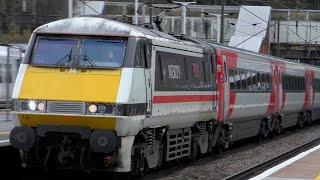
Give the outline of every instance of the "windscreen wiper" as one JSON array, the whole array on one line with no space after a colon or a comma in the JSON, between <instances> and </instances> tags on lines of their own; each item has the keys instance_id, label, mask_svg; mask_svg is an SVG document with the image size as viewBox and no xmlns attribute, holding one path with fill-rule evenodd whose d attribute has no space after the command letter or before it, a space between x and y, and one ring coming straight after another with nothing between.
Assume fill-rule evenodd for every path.
<instances>
[{"instance_id":1,"label":"windscreen wiper","mask_svg":"<svg viewBox=\"0 0 320 180\"><path fill-rule=\"evenodd\" d=\"M70 53L64 56L57 61L58 62L54 64L57 65L64 65L67 61L69 66L69 62L70 62L72 58L71 57L73 50L73 48L71 48Z\"/></svg>"},{"instance_id":2,"label":"windscreen wiper","mask_svg":"<svg viewBox=\"0 0 320 180\"><path fill-rule=\"evenodd\" d=\"M88 55L87 57L87 54L85 54L83 59L84 63L88 64L90 67L96 67L96 65L91 59Z\"/></svg>"}]
</instances>

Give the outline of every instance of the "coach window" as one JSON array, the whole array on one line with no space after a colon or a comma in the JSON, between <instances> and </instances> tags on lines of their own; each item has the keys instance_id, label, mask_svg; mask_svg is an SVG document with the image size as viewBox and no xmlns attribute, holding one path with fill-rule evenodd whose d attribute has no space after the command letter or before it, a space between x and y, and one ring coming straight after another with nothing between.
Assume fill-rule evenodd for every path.
<instances>
[{"instance_id":1,"label":"coach window","mask_svg":"<svg viewBox=\"0 0 320 180\"><path fill-rule=\"evenodd\" d=\"M299 91L299 78L295 76L294 78L295 86L295 91Z\"/></svg>"},{"instance_id":2,"label":"coach window","mask_svg":"<svg viewBox=\"0 0 320 180\"><path fill-rule=\"evenodd\" d=\"M270 74L266 74L266 88L267 90L271 90L271 83L270 80L271 82L270 75Z\"/></svg>"},{"instance_id":3,"label":"coach window","mask_svg":"<svg viewBox=\"0 0 320 180\"><path fill-rule=\"evenodd\" d=\"M297 91L301 91L301 84L300 77L296 77L296 89Z\"/></svg>"},{"instance_id":4,"label":"coach window","mask_svg":"<svg viewBox=\"0 0 320 180\"><path fill-rule=\"evenodd\" d=\"M252 89L253 91L257 91L258 90L257 83L257 73L252 73Z\"/></svg>"},{"instance_id":5,"label":"coach window","mask_svg":"<svg viewBox=\"0 0 320 180\"><path fill-rule=\"evenodd\" d=\"M229 78L230 88L231 90L235 90L235 77L234 70L233 69L229 69Z\"/></svg>"},{"instance_id":6,"label":"coach window","mask_svg":"<svg viewBox=\"0 0 320 180\"><path fill-rule=\"evenodd\" d=\"M302 88L301 77L297 77L297 80L298 84L297 82L298 86L297 89L298 91L302 91Z\"/></svg>"},{"instance_id":7,"label":"coach window","mask_svg":"<svg viewBox=\"0 0 320 180\"><path fill-rule=\"evenodd\" d=\"M247 72L247 84L248 88L246 88L250 91L254 90L252 88L252 81L251 72Z\"/></svg>"},{"instance_id":8,"label":"coach window","mask_svg":"<svg viewBox=\"0 0 320 180\"><path fill-rule=\"evenodd\" d=\"M305 89L304 81L304 77L301 77L301 78L302 91L306 90Z\"/></svg>"},{"instance_id":9,"label":"coach window","mask_svg":"<svg viewBox=\"0 0 320 180\"><path fill-rule=\"evenodd\" d=\"M291 90L294 91L296 90L296 81L294 76L291 76Z\"/></svg>"},{"instance_id":10,"label":"coach window","mask_svg":"<svg viewBox=\"0 0 320 180\"><path fill-rule=\"evenodd\" d=\"M266 87L266 75L267 74L263 73L261 75L261 89L262 91L266 91L267 90Z\"/></svg>"},{"instance_id":11,"label":"coach window","mask_svg":"<svg viewBox=\"0 0 320 180\"><path fill-rule=\"evenodd\" d=\"M246 72L244 71L240 71L241 77L241 82L242 90L245 91L247 90L247 81Z\"/></svg>"},{"instance_id":12,"label":"coach window","mask_svg":"<svg viewBox=\"0 0 320 180\"><path fill-rule=\"evenodd\" d=\"M261 91L262 87L261 86L261 73L258 72L257 75L257 90L260 91Z\"/></svg>"},{"instance_id":13,"label":"coach window","mask_svg":"<svg viewBox=\"0 0 320 180\"><path fill-rule=\"evenodd\" d=\"M283 74L282 76L282 89L285 90L286 90L286 80L285 82L286 78Z\"/></svg>"},{"instance_id":14,"label":"coach window","mask_svg":"<svg viewBox=\"0 0 320 180\"><path fill-rule=\"evenodd\" d=\"M300 77L295 77L296 89L296 91L300 91Z\"/></svg>"},{"instance_id":15,"label":"coach window","mask_svg":"<svg viewBox=\"0 0 320 180\"><path fill-rule=\"evenodd\" d=\"M283 75L282 78L282 84L283 90L287 91L288 89L288 77L285 75Z\"/></svg>"},{"instance_id":16,"label":"coach window","mask_svg":"<svg viewBox=\"0 0 320 180\"><path fill-rule=\"evenodd\" d=\"M236 90L241 90L241 81L240 74L239 70L235 70L235 78L236 86Z\"/></svg>"},{"instance_id":17,"label":"coach window","mask_svg":"<svg viewBox=\"0 0 320 180\"><path fill-rule=\"evenodd\" d=\"M294 76L296 77L294 77L295 87L295 91L300 91L300 83L299 85L300 81L299 83L299 77Z\"/></svg>"}]
</instances>

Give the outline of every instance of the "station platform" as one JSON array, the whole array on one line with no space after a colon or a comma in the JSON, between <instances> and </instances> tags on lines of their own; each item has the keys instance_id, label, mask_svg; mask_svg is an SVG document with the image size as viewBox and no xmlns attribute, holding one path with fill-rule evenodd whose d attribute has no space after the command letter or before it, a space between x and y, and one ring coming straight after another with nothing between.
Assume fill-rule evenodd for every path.
<instances>
[{"instance_id":1,"label":"station platform","mask_svg":"<svg viewBox=\"0 0 320 180\"><path fill-rule=\"evenodd\" d=\"M7 146L11 145L10 144L9 140L9 136L10 132L14 126L11 120L11 115L9 114L7 119L7 115L6 113L2 111L2 113L0 110L0 147Z\"/></svg>"},{"instance_id":2,"label":"station platform","mask_svg":"<svg viewBox=\"0 0 320 180\"><path fill-rule=\"evenodd\" d=\"M260 179L267 180L320 180L320 145L317 146L300 154L264 172L257 176L250 179L251 180L262 180Z\"/></svg>"}]
</instances>

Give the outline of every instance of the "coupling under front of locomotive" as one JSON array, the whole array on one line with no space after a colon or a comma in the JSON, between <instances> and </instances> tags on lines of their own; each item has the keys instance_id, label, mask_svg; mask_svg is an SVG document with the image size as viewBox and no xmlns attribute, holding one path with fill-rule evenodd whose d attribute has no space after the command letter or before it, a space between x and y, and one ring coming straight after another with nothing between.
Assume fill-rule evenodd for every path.
<instances>
[{"instance_id":1,"label":"coupling under front of locomotive","mask_svg":"<svg viewBox=\"0 0 320 180\"><path fill-rule=\"evenodd\" d=\"M124 137L132 136L139 131L136 124L145 116L145 87L135 83L133 78L140 80L144 78L144 69L127 68L123 66L127 54L126 49L129 40L122 38L103 38L84 36L60 36L40 35L32 37L35 42L29 50L29 57L20 67L13 94L13 112L15 127L10 134L10 141L13 147L20 150L23 165L28 167L33 166L70 168L91 169L112 169L123 165L119 156L125 156L119 152ZM132 88L137 89L132 93ZM135 98L134 103L131 96Z\"/></svg>"}]
</instances>

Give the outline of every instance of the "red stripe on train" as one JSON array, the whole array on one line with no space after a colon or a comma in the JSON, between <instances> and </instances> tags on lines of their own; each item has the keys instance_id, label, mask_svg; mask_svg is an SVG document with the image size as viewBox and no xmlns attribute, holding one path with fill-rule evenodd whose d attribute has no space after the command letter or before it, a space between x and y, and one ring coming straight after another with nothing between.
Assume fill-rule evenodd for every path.
<instances>
[{"instance_id":1,"label":"red stripe on train","mask_svg":"<svg viewBox=\"0 0 320 180\"><path fill-rule=\"evenodd\" d=\"M168 103L174 103L191 102L205 102L216 101L217 97L216 95L180 95L176 96L154 96L153 99L153 103L157 104Z\"/></svg>"},{"instance_id":2,"label":"red stripe on train","mask_svg":"<svg viewBox=\"0 0 320 180\"><path fill-rule=\"evenodd\" d=\"M227 118L229 119L231 116L233 112L235 104L236 104L236 93L234 92L230 92L229 99L229 106Z\"/></svg>"}]
</instances>

